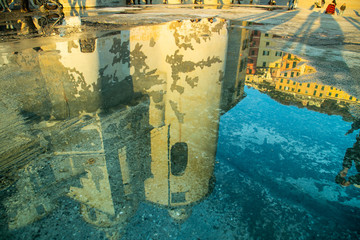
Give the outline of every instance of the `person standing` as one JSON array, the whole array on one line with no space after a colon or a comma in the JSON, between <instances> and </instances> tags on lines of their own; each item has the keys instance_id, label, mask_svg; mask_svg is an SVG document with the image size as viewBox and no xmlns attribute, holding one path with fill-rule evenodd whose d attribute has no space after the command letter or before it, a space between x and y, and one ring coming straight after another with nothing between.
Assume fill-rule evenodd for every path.
<instances>
[{"instance_id":1,"label":"person standing","mask_svg":"<svg viewBox=\"0 0 360 240\"><path fill-rule=\"evenodd\" d=\"M297 0L289 0L288 4L289 6L288 10L292 10L295 9L297 4Z\"/></svg>"},{"instance_id":2,"label":"person standing","mask_svg":"<svg viewBox=\"0 0 360 240\"><path fill-rule=\"evenodd\" d=\"M360 188L360 137L358 134L356 137L356 141L353 147L347 149L343 160L343 165L342 163L343 168L338 174L335 178L335 182L340 185L344 187L351 186L349 185L353 185L356 187ZM355 167L358 173L352 176L348 177L347 181L345 177L347 176L348 171L352 166L353 161L355 163Z\"/></svg>"},{"instance_id":3,"label":"person standing","mask_svg":"<svg viewBox=\"0 0 360 240\"><path fill-rule=\"evenodd\" d=\"M336 2L337 1L333 0L332 3L329 4L326 9L325 13L328 14L334 14L335 12L336 6Z\"/></svg>"},{"instance_id":4,"label":"person standing","mask_svg":"<svg viewBox=\"0 0 360 240\"><path fill-rule=\"evenodd\" d=\"M31 12L29 5L29 0L21 0L21 12Z\"/></svg>"},{"instance_id":5,"label":"person standing","mask_svg":"<svg viewBox=\"0 0 360 240\"><path fill-rule=\"evenodd\" d=\"M356 134L356 142L352 145L354 146L347 149L343 160L342 169L335 178L335 182L340 185L344 187L350 186L352 184L356 187L360 187L360 134ZM352 133L356 130L360 129L360 119L356 119L352 124L350 130L346 132L345 136ZM354 175L349 177L348 180L346 178L348 171L352 166L353 161L355 163L355 167L358 173Z\"/></svg>"},{"instance_id":6,"label":"person standing","mask_svg":"<svg viewBox=\"0 0 360 240\"><path fill-rule=\"evenodd\" d=\"M340 11L339 15L343 15L344 12L346 8L346 3L345 3L340 7Z\"/></svg>"}]
</instances>

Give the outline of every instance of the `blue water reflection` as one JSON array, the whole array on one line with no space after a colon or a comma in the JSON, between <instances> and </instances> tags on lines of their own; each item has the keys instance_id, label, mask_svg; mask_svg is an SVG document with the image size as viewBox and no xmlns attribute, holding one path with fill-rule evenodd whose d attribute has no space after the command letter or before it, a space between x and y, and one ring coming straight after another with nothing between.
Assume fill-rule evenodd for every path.
<instances>
[{"instance_id":1,"label":"blue water reflection","mask_svg":"<svg viewBox=\"0 0 360 240\"><path fill-rule=\"evenodd\" d=\"M217 172L217 176L224 179L224 184L231 184L232 190L228 192L228 200L233 204L237 203L243 207L243 214L248 223L248 227L256 237L271 239L278 239L283 233L285 238L307 239L313 237L328 237L328 231L332 232L333 237L350 239L355 236L342 233L358 229L359 209L358 189L354 187L345 189L335 184L334 179L336 175L342 168L342 160L347 148L352 147L355 141L355 133L345 136L346 132L351 128L351 124L342 120L341 116L332 116L292 106L287 106L280 104L266 95L252 88L246 89L247 97L235 107L222 117L220 126L217 159L221 165L220 169L227 169L232 173L225 175L234 177L232 181L221 176L223 172ZM356 173L354 168L350 174Z\"/></svg>"}]
</instances>

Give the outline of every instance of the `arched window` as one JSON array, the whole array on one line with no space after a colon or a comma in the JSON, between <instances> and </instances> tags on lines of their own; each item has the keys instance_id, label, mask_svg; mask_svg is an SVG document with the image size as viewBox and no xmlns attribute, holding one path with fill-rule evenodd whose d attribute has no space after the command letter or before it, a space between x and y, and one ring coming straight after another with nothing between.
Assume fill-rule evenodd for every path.
<instances>
[{"instance_id":1,"label":"arched window","mask_svg":"<svg viewBox=\"0 0 360 240\"><path fill-rule=\"evenodd\" d=\"M170 158L171 164L171 174L175 176L180 176L184 173L187 166L188 160L188 147L186 143L182 142L177 142L179 143L175 143L171 148L171 160Z\"/></svg>"}]
</instances>

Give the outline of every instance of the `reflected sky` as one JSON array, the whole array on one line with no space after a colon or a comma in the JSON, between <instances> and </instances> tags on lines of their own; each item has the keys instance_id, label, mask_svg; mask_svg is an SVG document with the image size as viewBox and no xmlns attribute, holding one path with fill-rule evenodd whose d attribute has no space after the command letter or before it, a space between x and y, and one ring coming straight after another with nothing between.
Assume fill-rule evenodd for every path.
<instances>
[{"instance_id":1,"label":"reflected sky","mask_svg":"<svg viewBox=\"0 0 360 240\"><path fill-rule=\"evenodd\" d=\"M332 86L313 80L305 82L300 77L311 76L318 71L300 56L295 56L271 47L276 36L247 29L251 23L213 18L205 18L169 22L158 25L134 27L126 30L77 33L69 38L36 45L29 48L2 45L0 83L1 146L0 151L1 191L1 231L4 238L19 239L214 239L306 239L311 238L350 239L358 237L359 206L357 182L351 181L351 186L345 188L334 182L346 152L357 141L359 104L357 97L342 90L340 86ZM353 165L347 177L358 174ZM55 39L65 33L55 28ZM358 161L356 153L351 160Z\"/></svg>"}]
</instances>

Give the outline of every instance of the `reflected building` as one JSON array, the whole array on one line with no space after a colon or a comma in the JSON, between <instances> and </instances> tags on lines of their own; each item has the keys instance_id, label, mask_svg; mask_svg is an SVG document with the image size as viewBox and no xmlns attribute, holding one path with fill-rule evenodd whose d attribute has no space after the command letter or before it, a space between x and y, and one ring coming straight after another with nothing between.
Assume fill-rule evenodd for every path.
<instances>
[{"instance_id":1,"label":"reflected building","mask_svg":"<svg viewBox=\"0 0 360 240\"><path fill-rule=\"evenodd\" d=\"M156 55L157 59L146 58L131 65L132 74L134 81L134 88L150 96L150 123L154 128L151 132L151 177L145 180L145 200L168 209L171 217L180 222L185 220L190 214L192 205L200 201L211 193L214 183L214 178L213 174L217 141L218 127L220 115L221 89L225 86L224 77L226 59L228 34L226 21L211 18L180 21L153 27L134 28L134 31L142 31L129 38L134 47L133 55L139 57ZM235 87L233 79L229 79ZM134 51L138 48L141 52ZM231 69L236 72L236 67Z\"/></svg>"},{"instance_id":2,"label":"reflected building","mask_svg":"<svg viewBox=\"0 0 360 240\"><path fill-rule=\"evenodd\" d=\"M34 62L34 68L22 68L22 73L31 79L35 83L27 88L31 94L17 99L11 104L18 103L23 115L31 116L26 126L30 125L32 132L38 132L39 141L43 139L47 150L42 156L25 167L22 177L16 184L19 191L5 202L9 216L9 228L12 229L24 226L44 216L56 208L57 198L66 195L81 203L80 213L86 221L100 227L122 226L130 216L134 215L141 194L133 189L143 189L137 183L143 186L145 172L144 166L149 160L149 136L148 97L140 95L135 96L129 71L129 33L125 31L116 37L112 36L97 38L89 35L75 42L71 41L42 47L41 53L30 55L18 54L21 59L27 55L29 62ZM35 91L41 87L46 91L42 92ZM123 44L123 48L117 48L119 42ZM31 151L25 147L22 151ZM27 66L26 60L23 66ZM17 94L14 90L12 94Z\"/></svg>"},{"instance_id":3,"label":"reflected building","mask_svg":"<svg viewBox=\"0 0 360 240\"><path fill-rule=\"evenodd\" d=\"M208 197L214 185L214 169L220 114L228 110L243 98L243 92L247 50L240 44L229 46L231 42L239 40L247 46L248 30L228 31L228 22L217 18L206 18L173 22L149 27L137 27L129 30L99 35L82 35L81 39L55 43L8 56L2 89L7 105L2 106L6 114L14 117L1 127L8 128L14 123L22 129L23 139L18 132L5 132L18 139L22 149L17 149L15 144L10 150L14 153L28 152L29 142L38 146L30 149L36 153L36 157L28 158L15 186L17 191L3 202L8 213L9 229L23 227L45 216L57 207L59 197L66 196L80 203L80 213L85 221L102 229L111 229L118 232L126 226L126 222L136 213L137 206L143 201L168 209L171 217L181 223L191 214L191 206ZM21 66L15 79L8 76L15 71L17 64ZM19 164L15 153L12 165ZM10 146L4 140L4 148Z\"/></svg>"},{"instance_id":4,"label":"reflected building","mask_svg":"<svg viewBox=\"0 0 360 240\"><path fill-rule=\"evenodd\" d=\"M251 75L256 73L257 62L257 58L258 58L260 42L261 32L257 30L253 30L255 31L250 31L250 36L249 51L247 65L247 71L246 73Z\"/></svg>"},{"instance_id":5,"label":"reflected building","mask_svg":"<svg viewBox=\"0 0 360 240\"><path fill-rule=\"evenodd\" d=\"M222 99L221 108L223 112L227 112L243 98L245 97L244 87L248 61L250 59L249 52L251 36L250 37L251 31L245 28L249 23L247 22L229 21L228 34L227 52L226 65L223 84L222 91ZM236 72L233 72L235 68Z\"/></svg>"},{"instance_id":6,"label":"reflected building","mask_svg":"<svg viewBox=\"0 0 360 240\"><path fill-rule=\"evenodd\" d=\"M349 112L353 105L358 105L359 102L357 98L349 94L338 88L313 82L298 82L294 78L315 73L315 69L307 64L306 60L292 54L274 50L271 48L272 42L277 36L262 33L259 35L254 30L251 36L259 36L259 38L253 37L256 41L252 45L254 49L250 48L249 62L247 68L246 84L266 93L281 103L289 105L296 105L300 107L306 107L313 110L330 114L337 114L341 115L346 119L350 121L354 120L352 116ZM258 52L258 55L252 55ZM256 61L256 69L255 66L255 59Z\"/></svg>"}]
</instances>

